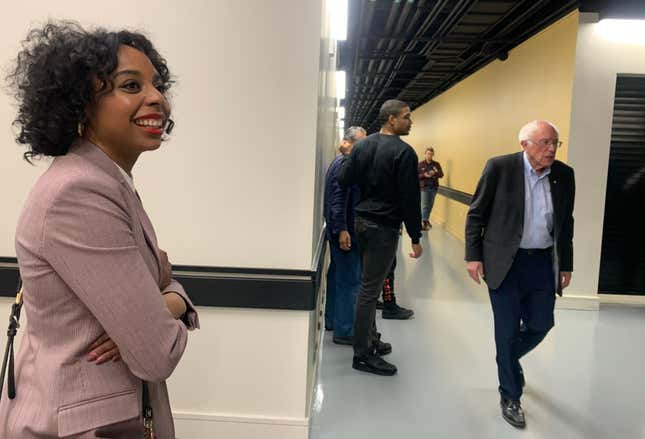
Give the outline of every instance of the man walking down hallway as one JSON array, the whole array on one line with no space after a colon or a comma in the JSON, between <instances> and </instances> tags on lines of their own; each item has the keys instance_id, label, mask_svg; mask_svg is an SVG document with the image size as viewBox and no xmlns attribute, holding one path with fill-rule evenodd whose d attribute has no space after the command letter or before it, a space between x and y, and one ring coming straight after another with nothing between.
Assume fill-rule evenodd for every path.
<instances>
[{"instance_id":1,"label":"man walking down hallway","mask_svg":"<svg viewBox=\"0 0 645 439\"><path fill-rule=\"evenodd\" d=\"M573 264L573 213L575 189L573 169L554 158L560 143L558 129L548 121L538 120L527 123L519 132L519 141L524 151L490 159L485 166L467 215L465 233L465 258L469 275L475 282L480 283L480 275L486 281L493 310L501 411L505 420L519 429L526 426L525 416L520 403L525 376L518 360L538 345L554 325L555 293L560 294L569 285Z\"/></svg>"}]
</instances>

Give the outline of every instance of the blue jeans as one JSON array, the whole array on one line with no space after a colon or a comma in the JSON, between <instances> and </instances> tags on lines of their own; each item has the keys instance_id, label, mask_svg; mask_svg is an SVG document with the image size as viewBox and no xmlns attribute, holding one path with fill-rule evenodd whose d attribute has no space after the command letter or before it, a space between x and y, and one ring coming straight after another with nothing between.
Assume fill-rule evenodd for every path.
<instances>
[{"instance_id":1,"label":"blue jeans","mask_svg":"<svg viewBox=\"0 0 645 439\"><path fill-rule=\"evenodd\" d=\"M327 285L325 317L325 327L334 329L334 335L340 337L353 336L353 331L356 300L360 287L361 266L360 255L357 242L352 242L352 247L350 251L343 251L336 242L330 242L331 261L327 274Z\"/></svg>"},{"instance_id":2,"label":"blue jeans","mask_svg":"<svg viewBox=\"0 0 645 439\"><path fill-rule=\"evenodd\" d=\"M555 282L551 255L547 253L541 254L527 254L520 249L505 279L497 289L488 289L494 316L495 338L497 355L496 360L498 368L499 390L502 397L518 401L522 394L519 359L536 347L544 338L554 324Z\"/></svg>"},{"instance_id":3,"label":"blue jeans","mask_svg":"<svg viewBox=\"0 0 645 439\"><path fill-rule=\"evenodd\" d=\"M421 198L422 220L428 221L433 207L435 198L437 193L437 188L427 187L421 190Z\"/></svg>"}]
</instances>

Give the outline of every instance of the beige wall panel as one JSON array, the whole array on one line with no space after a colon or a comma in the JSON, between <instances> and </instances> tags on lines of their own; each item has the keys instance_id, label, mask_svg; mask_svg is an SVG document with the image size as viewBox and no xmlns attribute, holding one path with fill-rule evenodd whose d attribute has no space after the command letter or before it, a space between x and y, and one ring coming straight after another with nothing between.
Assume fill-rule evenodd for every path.
<instances>
[{"instance_id":1,"label":"beige wall panel","mask_svg":"<svg viewBox=\"0 0 645 439\"><path fill-rule=\"evenodd\" d=\"M577 24L577 13L572 13L511 51L506 62L495 61L413 112L414 123L410 136L405 139L416 149L422 160L424 148L431 146L435 147L436 158L441 164L446 175L440 184L465 192L473 193L486 160L492 156L520 151L517 135L520 127L527 121L539 118L549 119L559 127L561 138L566 144L559 153L559 158L566 161L569 136L569 125ZM447 201L439 194L433 214L433 220L446 223L446 228L462 240L466 209L458 203Z\"/></svg>"}]
</instances>

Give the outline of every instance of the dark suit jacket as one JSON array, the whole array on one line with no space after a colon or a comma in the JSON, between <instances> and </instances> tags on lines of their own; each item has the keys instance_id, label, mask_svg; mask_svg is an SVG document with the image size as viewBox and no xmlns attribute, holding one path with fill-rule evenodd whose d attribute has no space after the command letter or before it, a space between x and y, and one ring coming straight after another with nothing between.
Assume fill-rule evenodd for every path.
<instances>
[{"instance_id":1,"label":"dark suit jacket","mask_svg":"<svg viewBox=\"0 0 645 439\"><path fill-rule=\"evenodd\" d=\"M525 197L524 166L522 152L491 158L486 164L477 186L467 215L465 234L465 261L483 261L485 280L491 290L498 288L508 273L520 244L523 230ZM561 294L558 272L563 271L573 271L573 211L575 191L574 169L556 160L551 167L549 178L554 213L553 230L555 246L554 257L554 270L558 280L556 284L557 292Z\"/></svg>"}]
</instances>

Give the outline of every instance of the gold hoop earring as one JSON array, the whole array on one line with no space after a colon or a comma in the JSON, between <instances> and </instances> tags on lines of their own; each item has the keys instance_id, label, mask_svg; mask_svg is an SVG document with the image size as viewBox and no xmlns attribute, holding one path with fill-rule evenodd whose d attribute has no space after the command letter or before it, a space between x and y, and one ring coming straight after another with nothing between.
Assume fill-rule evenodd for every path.
<instances>
[{"instance_id":1,"label":"gold hoop earring","mask_svg":"<svg viewBox=\"0 0 645 439\"><path fill-rule=\"evenodd\" d=\"M77 132L79 137L83 137L84 125L82 122L78 122L77 127Z\"/></svg>"}]
</instances>

